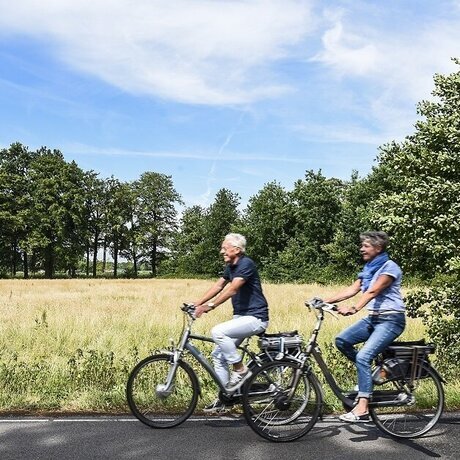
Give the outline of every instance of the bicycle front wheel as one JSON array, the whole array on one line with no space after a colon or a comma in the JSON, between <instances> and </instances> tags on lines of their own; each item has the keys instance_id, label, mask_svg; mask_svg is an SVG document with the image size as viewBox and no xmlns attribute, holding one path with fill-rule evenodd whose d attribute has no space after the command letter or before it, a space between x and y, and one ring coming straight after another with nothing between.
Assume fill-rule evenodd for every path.
<instances>
[{"instance_id":1,"label":"bicycle front wheel","mask_svg":"<svg viewBox=\"0 0 460 460\"><path fill-rule=\"evenodd\" d=\"M160 354L147 357L136 365L129 377L127 385L127 398L128 404L134 416L147 425L154 428L168 428L176 426L184 422L193 412L196 406L199 394L199 384L195 373L189 365L182 361L177 362L174 370L173 356L166 354Z\"/></svg>"},{"instance_id":2,"label":"bicycle front wheel","mask_svg":"<svg viewBox=\"0 0 460 460\"><path fill-rule=\"evenodd\" d=\"M394 406L370 406L369 411L372 418L379 429L395 438L414 438L422 436L435 426L442 414L444 406L444 392L442 383L437 373L430 366L422 366L422 373L423 377L416 380L413 389L407 388L407 384L403 381L388 382L381 386L379 390L374 393L376 401L380 396L385 398L385 392L392 393L399 399L402 405Z\"/></svg>"},{"instance_id":3,"label":"bicycle front wheel","mask_svg":"<svg viewBox=\"0 0 460 460\"><path fill-rule=\"evenodd\" d=\"M273 442L285 442L297 439L306 434L314 425L320 413L322 398L320 386L315 376L310 372L306 372L299 363L291 361L276 361L270 362L255 370L253 375L249 378L243 389L243 405L244 415L250 427L260 436Z\"/></svg>"}]
</instances>

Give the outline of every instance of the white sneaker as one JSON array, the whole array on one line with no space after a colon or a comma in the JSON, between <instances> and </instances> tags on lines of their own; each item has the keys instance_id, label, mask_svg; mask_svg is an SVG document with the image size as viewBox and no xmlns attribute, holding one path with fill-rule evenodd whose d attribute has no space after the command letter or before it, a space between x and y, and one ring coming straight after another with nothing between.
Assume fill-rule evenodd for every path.
<instances>
[{"instance_id":1,"label":"white sneaker","mask_svg":"<svg viewBox=\"0 0 460 460\"><path fill-rule=\"evenodd\" d=\"M339 419L346 422L351 423L364 423L369 422L369 413L357 416L351 411L347 413L339 416Z\"/></svg>"},{"instance_id":2,"label":"white sneaker","mask_svg":"<svg viewBox=\"0 0 460 460\"><path fill-rule=\"evenodd\" d=\"M226 386L226 390L230 391L231 392L235 391L241 387L245 382L252 374L252 372L248 369L250 368L245 367L243 371L241 372L234 371L231 373L229 381Z\"/></svg>"},{"instance_id":3,"label":"white sneaker","mask_svg":"<svg viewBox=\"0 0 460 460\"><path fill-rule=\"evenodd\" d=\"M221 414L229 411L229 408L223 403L218 399L217 399L203 409L203 412L208 413L216 413Z\"/></svg>"}]
</instances>

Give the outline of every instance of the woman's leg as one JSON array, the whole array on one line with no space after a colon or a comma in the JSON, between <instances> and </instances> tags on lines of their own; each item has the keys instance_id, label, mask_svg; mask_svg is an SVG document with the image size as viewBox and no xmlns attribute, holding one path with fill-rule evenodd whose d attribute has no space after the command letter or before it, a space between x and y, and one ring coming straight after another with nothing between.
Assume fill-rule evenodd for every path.
<instances>
[{"instance_id":1,"label":"woman's leg","mask_svg":"<svg viewBox=\"0 0 460 460\"><path fill-rule=\"evenodd\" d=\"M367 317L358 321L338 334L335 340L336 346L347 358L353 362L356 362L357 351L354 346L357 344L365 342L369 337L372 331L368 318Z\"/></svg>"},{"instance_id":2,"label":"woman's leg","mask_svg":"<svg viewBox=\"0 0 460 460\"><path fill-rule=\"evenodd\" d=\"M380 353L403 332L405 325L405 318L404 314L392 314L390 315L382 315L371 320L373 327L373 331L363 347L356 355L356 364L358 376L358 382L359 390L358 397L369 398L372 392L373 385L372 380L372 363L376 356Z\"/></svg>"},{"instance_id":3,"label":"woman's leg","mask_svg":"<svg viewBox=\"0 0 460 460\"><path fill-rule=\"evenodd\" d=\"M400 314L373 317L368 318L368 329L370 333L369 337L364 346L359 351L354 353L358 376L358 402L351 412L340 417L342 420L350 422L365 421L368 419L368 406L373 387L372 376L372 360L381 352L396 338L403 332L405 325L405 316Z\"/></svg>"}]
</instances>

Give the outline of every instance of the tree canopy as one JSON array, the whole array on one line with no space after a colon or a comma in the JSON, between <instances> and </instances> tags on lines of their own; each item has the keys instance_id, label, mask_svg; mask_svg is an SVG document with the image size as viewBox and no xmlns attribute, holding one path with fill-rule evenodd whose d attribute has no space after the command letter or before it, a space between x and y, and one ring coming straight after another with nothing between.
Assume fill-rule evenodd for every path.
<instances>
[{"instance_id":1,"label":"tree canopy","mask_svg":"<svg viewBox=\"0 0 460 460\"><path fill-rule=\"evenodd\" d=\"M84 171L73 162L66 162L62 152L43 147L33 152L18 142L0 150L0 273L11 276L20 270L25 277L41 273L50 278L57 272L73 276L83 273L96 277L104 272L106 253L111 254L111 274L118 277L120 260L124 261L123 276L138 276L140 270L152 276L217 276L223 268L219 251L221 241L227 232L237 231L247 235L249 255L255 259L264 278L279 281L333 281L354 276L360 262L357 248L360 231L375 229L386 230L391 238L390 253L403 267L406 274L429 279L460 265L460 259L456 252L460 239L460 71L447 75L434 75L433 100L420 102L417 107L420 118L415 125L415 130L401 142L390 142L380 147L375 168L364 178L353 172L349 180L325 177L321 171L309 171L288 190L275 181L269 182L241 208L239 195L227 189L220 189L208 206L194 205L186 209L181 197L175 189L172 177L152 171L145 172L136 181L124 183L115 178L102 179L93 171ZM101 252L105 257L102 271L99 264Z\"/></svg>"}]
</instances>

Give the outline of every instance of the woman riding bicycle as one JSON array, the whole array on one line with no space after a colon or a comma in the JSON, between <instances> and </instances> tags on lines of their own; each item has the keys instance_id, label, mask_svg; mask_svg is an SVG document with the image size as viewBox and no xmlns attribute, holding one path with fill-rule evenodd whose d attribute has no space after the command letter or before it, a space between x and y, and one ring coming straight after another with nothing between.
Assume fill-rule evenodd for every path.
<instances>
[{"instance_id":1,"label":"woman riding bicycle","mask_svg":"<svg viewBox=\"0 0 460 460\"><path fill-rule=\"evenodd\" d=\"M195 302L196 307L195 316L199 318L202 314L211 311L231 297L233 308L233 319L217 325L212 330L212 336L216 346L212 354L216 373L229 391L234 391L241 387L245 380L250 376L248 368L243 363L237 347L247 337L264 332L268 325L268 305L263 293L257 269L253 261L245 255L246 241L245 237L239 234L231 233L226 236L222 244L221 250L226 266L223 276L207 291L199 301ZM220 411L225 409L225 405L217 400L204 411ZM229 374L229 364L234 370ZM228 285L227 289L223 289Z\"/></svg>"},{"instance_id":2,"label":"woman riding bicycle","mask_svg":"<svg viewBox=\"0 0 460 460\"><path fill-rule=\"evenodd\" d=\"M339 306L337 311L343 315L351 315L356 313L367 305L368 316L360 320L340 333L335 340L337 348L349 359L356 364L358 378L358 385L357 404L351 411L340 416L341 421L352 422L365 422L369 420L368 406L369 400L372 396L373 383L372 378L372 363L375 357L380 353L403 332L405 325L405 307L400 290L402 275L401 269L394 261L390 260L386 250L388 242L388 234L378 231L364 233L360 235L361 245L360 252L365 263L363 271L358 274L358 279L349 287L326 300L329 303L336 303L351 298L361 291L363 294L353 307ZM354 345L365 342L364 346L358 351Z\"/></svg>"}]
</instances>

